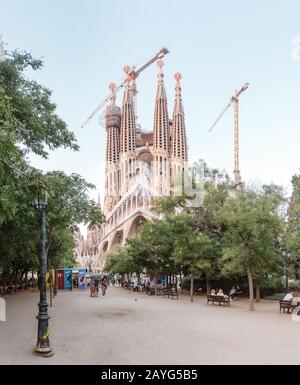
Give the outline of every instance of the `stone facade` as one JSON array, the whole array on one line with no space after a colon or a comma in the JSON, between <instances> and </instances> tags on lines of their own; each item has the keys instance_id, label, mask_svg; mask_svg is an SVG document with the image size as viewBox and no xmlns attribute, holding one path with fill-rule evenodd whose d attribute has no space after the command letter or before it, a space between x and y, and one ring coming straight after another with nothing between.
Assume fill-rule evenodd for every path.
<instances>
[{"instance_id":1,"label":"stone facade","mask_svg":"<svg viewBox=\"0 0 300 385\"><path fill-rule=\"evenodd\" d=\"M136 121L134 97L136 90L134 81L128 76L124 91L123 100L121 108L116 105L115 86L110 84L111 101L106 110L105 118L106 138L105 194L103 211L106 217L106 223L102 226L89 232L86 244L90 244L90 249L83 250L87 258L92 258L92 264L93 270L100 271L104 269L106 257L120 244L124 244L128 238L135 236L139 230L140 225L143 221L152 219L154 215L151 208L156 197L172 194L172 184L178 174L183 172L187 168L188 154L185 121L180 84L181 74L175 73L175 99L172 118L169 118L167 98L164 81L163 62L158 60L158 80L154 111L153 132L143 132Z\"/></svg>"}]
</instances>

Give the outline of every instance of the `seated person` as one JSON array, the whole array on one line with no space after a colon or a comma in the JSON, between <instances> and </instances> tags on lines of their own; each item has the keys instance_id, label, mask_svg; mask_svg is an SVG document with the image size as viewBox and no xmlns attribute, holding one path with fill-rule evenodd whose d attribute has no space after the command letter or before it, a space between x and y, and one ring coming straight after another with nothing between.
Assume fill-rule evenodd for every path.
<instances>
[{"instance_id":1,"label":"seated person","mask_svg":"<svg viewBox=\"0 0 300 385\"><path fill-rule=\"evenodd\" d=\"M242 291L239 285L237 285L236 288L236 293L238 294L242 294Z\"/></svg>"},{"instance_id":2,"label":"seated person","mask_svg":"<svg viewBox=\"0 0 300 385\"><path fill-rule=\"evenodd\" d=\"M213 288L211 291L211 295L214 296L216 295L216 292Z\"/></svg>"},{"instance_id":3,"label":"seated person","mask_svg":"<svg viewBox=\"0 0 300 385\"><path fill-rule=\"evenodd\" d=\"M224 293L222 289L220 289L217 294L217 296L221 296L228 299L229 297L226 295Z\"/></svg>"},{"instance_id":4,"label":"seated person","mask_svg":"<svg viewBox=\"0 0 300 385\"><path fill-rule=\"evenodd\" d=\"M292 301L294 296L294 292L291 290L290 289L283 299L285 301Z\"/></svg>"},{"instance_id":5,"label":"seated person","mask_svg":"<svg viewBox=\"0 0 300 385\"><path fill-rule=\"evenodd\" d=\"M299 292L294 292L293 298L292 300L292 304L293 306L297 306L300 302L300 296Z\"/></svg>"},{"instance_id":6,"label":"seated person","mask_svg":"<svg viewBox=\"0 0 300 385\"><path fill-rule=\"evenodd\" d=\"M237 292L235 287L231 287L233 288L230 290L229 296L232 298L236 295Z\"/></svg>"}]
</instances>

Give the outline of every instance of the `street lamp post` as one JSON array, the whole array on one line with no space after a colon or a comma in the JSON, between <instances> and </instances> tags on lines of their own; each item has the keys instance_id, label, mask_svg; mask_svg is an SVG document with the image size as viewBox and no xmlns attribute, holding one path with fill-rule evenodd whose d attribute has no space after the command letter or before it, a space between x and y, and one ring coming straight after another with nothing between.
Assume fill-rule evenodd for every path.
<instances>
[{"instance_id":1,"label":"street lamp post","mask_svg":"<svg viewBox=\"0 0 300 385\"><path fill-rule=\"evenodd\" d=\"M284 267L285 283L285 291L287 294L288 289L288 285L287 270L287 264L286 249L283 249L282 251L284 262Z\"/></svg>"},{"instance_id":2,"label":"street lamp post","mask_svg":"<svg viewBox=\"0 0 300 385\"><path fill-rule=\"evenodd\" d=\"M284 261L284 266L285 284L285 288L287 294L289 286L288 271L288 261L290 256L290 252L285 248L283 248L282 251L282 253Z\"/></svg>"},{"instance_id":3,"label":"street lamp post","mask_svg":"<svg viewBox=\"0 0 300 385\"><path fill-rule=\"evenodd\" d=\"M54 290L54 297L56 297L58 292L58 279L57 275L58 275L57 269L55 269L55 275Z\"/></svg>"},{"instance_id":4,"label":"street lamp post","mask_svg":"<svg viewBox=\"0 0 300 385\"><path fill-rule=\"evenodd\" d=\"M38 327L37 344L35 348L35 353L41 356L45 357L49 357L53 355L52 349L50 345L48 322L50 318L48 314L48 307L46 289L46 279L47 263L45 243L46 243L46 210L48 205L47 198L47 192L44 190L42 190L42 194L37 197L35 204L36 209L39 211L40 227L40 247L39 266L40 264L39 273L39 288L40 292L39 313L36 318L38 319Z\"/></svg>"}]
</instances>

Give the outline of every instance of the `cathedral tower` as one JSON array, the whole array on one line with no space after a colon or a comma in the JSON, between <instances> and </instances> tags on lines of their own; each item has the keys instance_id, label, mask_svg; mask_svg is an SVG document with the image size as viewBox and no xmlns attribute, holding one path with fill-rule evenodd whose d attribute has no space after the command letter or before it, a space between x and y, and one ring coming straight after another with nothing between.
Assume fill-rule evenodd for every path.
<instances>
[{"instance_id":1,"label":"cathedral tower","mask_svg":"<svg viewBox=\"0 0 300 385\"><path fill-rule=\"evenodd\" d=\"M165 195L169 193L169 177L170 173L169 160L170 142L169 121L167 103L167 99L164 82L164 75L162 69L164 64L162 60L159 60L157 64L158 66L158 79L157 92L155 102L153 137L153 156L154 160L153 169L153 173L154 187L157 192Z\"/></svg>"},{"instance_id":2,"label":"cathedral tower","mask_svg":"<svg viewBox=\"0 0 300 385\"><path fill-rule=\"evenodd\" d=\"M120 156L121 186L121 193L122 195L128 191L131 182L135 176L135 164L136 156L135 152L136 146L136 122L134 104L133 95L133 91L131 85L131 80L128 74L130 69L127 65L124 70L128 77L125 85L125 89L123 98L122 109L121 127L120 140Z\"/></svg>"},{"instance_id":3,"label":"cathedral tower","mask_svg":"<svg viewBox=\"0 0 300 385\"><path fill-rule=\"evenodd\" d=\"M182 79L182 75L180 73L176 73L174 77L176 81L175 92L175 99L173 115L172 130L171 157L171 162L172 164L171 171L173 182L178 173L184 172L187 166L188 160L188 153L186 133L184 112L181 93L181 89L180 80Z\"/></svg>"},{"instance_id":4,"label":"cathedral tower","mask_svg":"<svg viewBox=\"0 0 300 385\"><path fill-rule=\"evenodd\" d=\"M110 212L120 198L119 173L119 160L120 138L121 112L120 108L115 105L116 96L115 91L116 85L112 82L109 87L111 92L111 104L107 106L105 116L106 140L106 157L105 180L105 193L104 212L106 213Z\"/></svg>"}]
</instances>

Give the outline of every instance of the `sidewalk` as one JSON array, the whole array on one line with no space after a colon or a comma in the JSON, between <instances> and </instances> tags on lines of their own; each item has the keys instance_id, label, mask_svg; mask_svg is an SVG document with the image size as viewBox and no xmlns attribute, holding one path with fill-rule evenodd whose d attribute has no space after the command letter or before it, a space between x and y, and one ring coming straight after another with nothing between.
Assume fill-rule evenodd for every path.
<instances>
[{"instance_id":1,"label":"sidewalk","mask_svg":"<svg viewBox=\"0 0 300 385\"><path fill-rule=\"evenodd\" d=\"M165 298L130 292L120 288L109 288L106 296L92 299L87 292L59 292L58 297L54 299L54 305L49 311L51 316L50 323L51 343L55 353L52 358L44 359L34 356L32 352L36 342L37 322L35 318L38 311L38 293L19 293L7 297L7 322L0 322L0 363L5 364L161 364L230 364L234 363L245 364L250 363L267 364L300 363L300 323L294 323L289 315L279 314L278 303L263 301L257 305L257 312L248 312L248 300L236 302L230 307L206 305L206 297L195 296L195 303L190 303L188 295L180 296L178 301Z\"/></svg>"}]
</instances>

